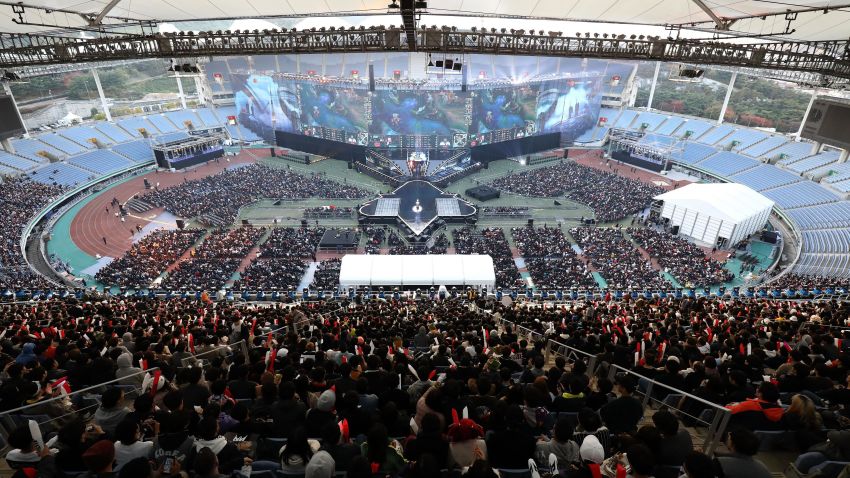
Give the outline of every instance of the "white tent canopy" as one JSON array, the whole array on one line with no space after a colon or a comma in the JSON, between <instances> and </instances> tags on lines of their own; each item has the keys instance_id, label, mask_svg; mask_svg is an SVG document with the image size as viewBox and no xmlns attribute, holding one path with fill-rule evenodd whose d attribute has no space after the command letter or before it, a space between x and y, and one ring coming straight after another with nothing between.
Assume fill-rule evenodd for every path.
<instances>
[{"instance_id":1,"label":"white tent canopy","mask_svg":"<svg viewBox=\"0 0 850 478\"><path fill-rule=\"evenodd\" d=\"M489 255L350 255L343 256L340 271L340 286L344 288L367 286L401 287L460 286L485 287L491 289L495 288L495 272L492 259Z\"/></svg>"},{"instance_id":2,"label":"white tent canopy","mask_svg":"<svg viewBox=\"0 0 850 478\"><path fill-rule=\"evenodd\" d=\"M762 228L766 224L775 202L748 187L737 183L714 183L712 184L693 184L658 195L653 199L663 201L661 216L669 220L670 226L678 226L680 234L709 245L716 245L718 238L726 239L726 246L732 246Z\"/></svg>"}]
</instances>

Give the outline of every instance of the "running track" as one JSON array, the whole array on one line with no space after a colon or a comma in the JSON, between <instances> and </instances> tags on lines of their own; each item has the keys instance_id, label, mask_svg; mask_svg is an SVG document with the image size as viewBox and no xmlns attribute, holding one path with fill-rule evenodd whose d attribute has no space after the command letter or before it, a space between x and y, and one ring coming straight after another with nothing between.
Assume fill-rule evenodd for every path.
<instances>
[{"instance_id":1,"label":"running track","mask_svg":"<svg viewBox=\"0 0 850 478\"><path fill-rule=\"evenodd\" d=\"M229 157L230 163L222 159L218 162L214 161L185 172L152 172L132 179L99 193L77 213L72 220L70 228L71 240L83 251L92 256L106 256L118 258L131 248L133 240L131 228L135 234L136 226L145 227L150 221L127 216L124 223L116 215L118 208L109 206L114 196L123 204L134 195L140 195L145 192L143 179L147 178L153 186L158 182L161 188L172 186L181 183L186 179L193 180L217 173L234 164L254 163L256 156L269 156L268 150L254 150L251 154L243 153ZM156 208L144 214L148 217L162 212L162 208ZM106 244L102 241L105 236Z\"/></svg>"}]
</instances>

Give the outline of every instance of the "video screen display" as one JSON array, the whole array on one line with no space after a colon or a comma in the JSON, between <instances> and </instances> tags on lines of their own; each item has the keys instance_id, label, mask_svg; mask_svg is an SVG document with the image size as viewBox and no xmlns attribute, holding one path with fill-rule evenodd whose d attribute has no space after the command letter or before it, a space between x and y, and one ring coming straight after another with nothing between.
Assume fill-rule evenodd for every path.
<instances>
[{"instance_id":1,"label":"video screen display","mask_svg":"<svg viewBox=\"0 0 850 478\"><path fill-rule=\"evenodd\" d=\"M348 141L348 137L355 137L359 133L367 133L371 119L369 94L366 90L318 84L306 82L300 82L298 87L301 109L301 129L303 133L313 136L326 136L317 133L329 129L346 133L339 136L344 141Z\"/></svg>"},{"instance_id":2,"label":"video screen display","mask_svg":"<svg viewBox=\"0 0 850 478\"><path fill-rule=\"evenodd\" d=\"M274 131L297 132L300 111L295 81L277 79L267 75L253 74L249 75L231 75L234 92L234 99L239 123L267 141L274 141Z\"/></svg>"},{"instance_id":3,"label":"video screen display","mask_svg":"<svg viewBox=\"0 0 850 478\"><path fill-rule=\"evenodd\" d=\"M468 95L459 91L426 91L383 90L375 92L372 101L372 120L370 131L374 137L402 137L406 135L440 137L443 143L456 135L463 135L464 141L468 128L471 110L467 103ZM398 145L401 141L393 142Z\"/></svg>"},{"instance_id":4,"label":"video screen display","mask_svg":"<svg viewBox=\"0 0 850 478\"><path fill-rule=\"evenodd\" d=\"M469 130L470 134L483 134L509 130L511 133L527 135L534 134L536 130L536 112L537 90L531 85L518 85L516 87L485 89L472 92L473 104L472 119Z\"/></svg>"},{"instance_id":5,"label":"video screen display","mask_svg":"<svg viewBox=\"0 0 850 478\"><path fill-rule=\"evenodd\" d=\"M538 89L536 113L537 131L542 133L561 132L572 138L577 137L586 130L593 127L598 116L600 107L600 103L598 82L586 80L562 79L540 82Z\"/></svg>"}]
</instances>

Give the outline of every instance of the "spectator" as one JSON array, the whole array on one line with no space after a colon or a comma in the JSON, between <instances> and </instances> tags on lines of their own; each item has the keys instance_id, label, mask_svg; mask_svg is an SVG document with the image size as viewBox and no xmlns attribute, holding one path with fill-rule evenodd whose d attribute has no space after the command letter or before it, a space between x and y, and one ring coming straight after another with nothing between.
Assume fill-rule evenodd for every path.
<instances>
[{"instance_id":1,"label":"spectator","mask_svg":"<svg viewBox=\"0 0 850 478\"><path fill-rule=\"evenodd\" d=\"M396 474L404 468L405 464L405 460L402 454L399 450L399 445L389 439L386 428L381 424L377 422L369 431L367 437L367 441L362 444L362 453L372 465L372 472L377 473Z\"/></svg>"},{"instance_id":2,"label":"spectator","mask_svg":"<svg viewBox=\"0 0 850 478\"><path fill-rule=\"evenodd\" d=\"M147 459L153 457L154 446L153 442L140 440L141 435L138 423L129 419L125 419L117 425L115 436L116 440L114 445L115 459L114 469L119 472L123 466L136 458L143 458Z\"/></svg>"},{"instance_id":3,"label":"spectator","mask_svg":"<svg viewBox=\"0 0 850 478\"><path fill-rule=\"evenodd\" d=\"M555 425L552 439L544 439L538 440L536 450L536 459L538 467L542 468L549 465L549 456L553 453L558 460L559 467L566 469L570 464L576 464L580 462L579 447L577 443L573 440L573 427L571 421L566 418L560 418Z\"/></svg>"},{"instance_id":4,"label":"spectator","mask_svg":"<svg viewBox=\"0 0 850 478\"><path fill-rule=\"evenodd\" d=\"M686 457L693 449L693 445L691 437L687 430L679 429L679 420L670 411L664 410L660 410L653 415L652 419L655 426L661 434L662 439L659 445L657 456L657 462L659 465L672 466L681 466L684 462Z\"/></svg>"},{"instance_id":5,"label":"spectator","mask_svg":"<svg viewBox=\"0 0 850 478\"><path fill-rule=\"evenodd\" d=\"M764 382L759 387L755 398L745 400L745 401L728 405L731 415L729 426L733 428L745 428L749 430L776 430L780 428L784 409L778 403L779 393L775 385L769 382Z\"/></svg>"},{"instance_id":6,"label":"spectator","mask_svg":"<svg viewBox=\"0 0 850 478\"><path fill-rule=\"evenodd\" d=\"M716 460L723 476L727 478L770 478L771 474L765 465L753 457L758 453L759 445L759 440L749 429L739 428L729 433L727 439L727 445L732 454L725 456L718 456Z\"/></svg>"},{"instance_id":7,"label":"spectator","mask_svg":"<svg viewBox=\"0 0 850 478\"><path fill-rule=\"evenodd\" d=\"M643 407L640 401L632 395L636 389L634 379L629 375L619 375L616 379L615 384L618 397L600 409L600 416L607 427L613 434L632 432L636 430L638 421L643 417Z\"/></svg>"},{"instance_id":8,"label":"spectator","mask_svg":"<svg viewBox=\"0 0 850 478\"><path fill-rule=\"evenodd\" d=\"M101 396L101 402L94 416L95 423L109 436L114 436L118 424L129 414L129 410L123 406L124 396L124 391L118 388L112 387L106 390Z\"/></svg>"},{"instance_id":9,"label":"spectator","mask_svg":"<svg viewBox=\"0 0 850 478\"><path fill-rule=\"evenodd\" d=\"M468 419L463 419L456 423L452 424L449 428L447 433L449 444L448 466L451 468L456 466L463 468L469 467L478 459L487 459L487 449L483 428L472 420Z\"/></svg>"}]
</instances>

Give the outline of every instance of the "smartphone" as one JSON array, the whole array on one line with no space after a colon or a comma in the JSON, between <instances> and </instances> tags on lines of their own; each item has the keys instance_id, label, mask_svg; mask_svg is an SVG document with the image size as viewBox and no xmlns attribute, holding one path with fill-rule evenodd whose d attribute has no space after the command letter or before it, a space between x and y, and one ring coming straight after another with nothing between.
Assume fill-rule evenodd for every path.
<instances>
[{"instance_id":1,"label":"smartphone","mask_svg":"<svg viewBox=\"0 0 850 478\"><path fill-rule=\"evenodd\" d=\"M171 457L167 457L164 462L163 467L163 473L166 473L170 475L173 464L173 458Z\"/></svg>"}]
</instances>

